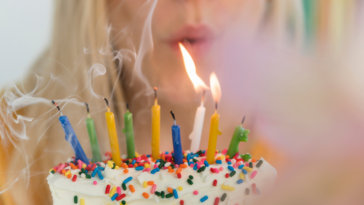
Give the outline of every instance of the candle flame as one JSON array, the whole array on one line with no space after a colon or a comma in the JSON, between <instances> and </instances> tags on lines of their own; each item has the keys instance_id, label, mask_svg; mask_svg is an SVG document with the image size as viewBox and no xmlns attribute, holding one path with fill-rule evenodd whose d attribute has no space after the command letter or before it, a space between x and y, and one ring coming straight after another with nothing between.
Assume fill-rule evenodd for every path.
<instances>
[{"instance_id":1,"label":"candle flame","mask_svg":"<svg viewBox=\"0 0 364 205\"><path fill-rule=\"evenodd\" d=\"M212 73L210 76L210 85L212 94L216 104L218 103L221 97L221 90L219 82L215 73Z\"/></svg>"},{"instance_id":2,"label":"candle flame","mask_svg":"<svg viewBox=\"0 0 364 205\"><path fill-rule=\"evenodd\" d=\"M196 91L197 91L201 88L205 89L209 89L199 76L196 73L196 67L194 62L191 56L186 49L180 42L179 44L180 50L181 50L184 62L185 67L188 75L193 84Z\"/></svg>"}]
</instances>

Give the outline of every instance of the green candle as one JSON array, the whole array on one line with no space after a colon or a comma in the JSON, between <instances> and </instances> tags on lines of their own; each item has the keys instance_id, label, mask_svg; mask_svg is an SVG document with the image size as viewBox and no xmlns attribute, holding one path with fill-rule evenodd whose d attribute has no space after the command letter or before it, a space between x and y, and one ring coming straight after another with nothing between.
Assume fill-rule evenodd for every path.
<instances>
[{"instance_id":1,"label":"green candle","mask_svg":"<svg viewBox=\"0 0 364 205\"><path fill-rule=\"evenodd\" d=\"M90 141L92 152L92 162L102 162L102 160L99 148L96 132L94 122L92 118L90 117L88 104L86 103L85 103L87 110L88 117L86 120L86 124Z\"/></svg>"},{"instance_id":2,"label":"green candle","mask_svg":"<svg viewBox=\"0 0 364 205\"><path fill-rule=\"evenodd\" d=\"M248 135L250 132L250 131L243 128L242 125L245 119L245 115L240 126L236 126L233 136L231 140L227 154L228 155L229 155L231 159L235 154L239 152L239 143L243 141L243 142L247 142L248 140Z\"/></svg>"},{"instance_id":3,"label":"green candle","mask_svg":"<svg viewBox=\"0 0 364 205\"><path fill-rule=\"evenodd\" d=\"M127 111L124 115L124 120L125 128L123 129L124 135L125 133L127 148L127 152L128 158L135 158L135 146L134 139L133 122L133 118L131 113L130 112L127 103Z\"/></svg>"}]
</instances>

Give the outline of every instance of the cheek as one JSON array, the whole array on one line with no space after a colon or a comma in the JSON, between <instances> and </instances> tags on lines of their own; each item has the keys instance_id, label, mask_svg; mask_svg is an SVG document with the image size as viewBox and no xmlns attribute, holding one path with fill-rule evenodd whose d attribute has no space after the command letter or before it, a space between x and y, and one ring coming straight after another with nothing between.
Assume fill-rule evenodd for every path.
<instances>
[{"instance_id":1,"label":"cheek","mask_svg":"<svg viewBox=\"0 0 364 205\"><path fill-rule=\"evenodd\" d=\"M152 26L152 33L162 37L169 33L173 32L175 28L179 25L183 24L185 16L185 6L182 1L161 0L163 1L159 1L156 7L153 15Z\"/></svg>"}]
</instances>

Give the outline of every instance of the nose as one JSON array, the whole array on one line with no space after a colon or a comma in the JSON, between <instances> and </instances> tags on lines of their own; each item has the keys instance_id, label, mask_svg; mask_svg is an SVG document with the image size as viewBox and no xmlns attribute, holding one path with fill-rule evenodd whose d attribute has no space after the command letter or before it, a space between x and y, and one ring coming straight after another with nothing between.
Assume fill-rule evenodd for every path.
<instances>
[{"instance_id":1,"label":"nose","mask_svg":"<svg viewBox=\"0 0 364 205\"><path fill-rule=\"evenodd\" d=\"M193 24L199 24L203 23L206 18L206 15L208 10L214 2L215 1L209 0L185 0L184 2L186 9L186 15L188 23Z\"/></svg>"}]
</instances>

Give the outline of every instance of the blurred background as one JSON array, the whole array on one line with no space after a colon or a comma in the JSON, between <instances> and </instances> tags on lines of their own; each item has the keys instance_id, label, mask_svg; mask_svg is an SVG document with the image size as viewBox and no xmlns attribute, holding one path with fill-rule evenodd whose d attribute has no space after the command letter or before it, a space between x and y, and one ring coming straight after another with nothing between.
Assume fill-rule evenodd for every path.
<instances>
[{"instance_id":1,"label":"blurred background","mask_svg":"<svg viewBox=\"0 0 364 205\"><path fill-rule=\"evenodd\" d=\"M2 56L0 59L0 85L3 85L6 81L19 80L34 62L39 55L44 51L45 47L49 44L52 25L53 11L53 1L45 0L38 0L33 2L24 0L17 0L13 1L5 0L0 2L0 56Z\"/></svg>"},{"instance_id":2,"label":"blurred background","mask_svg":"<svg viewBox=\"0 0 364 205\"><path fill-rule=\"evenodd\" d=\"M320 53L323 54L329 54L343 52L343 46L353 42L353 38L359 36L363 31L362 25L363 13L363 6L364 2L361 0L353 0L343 1L335 0L331 1L327 0L314 1L310 0L293 0L277 10L273 8L276 1L266 0L266 7L264 16L264 24L275 28L278 39L299 48L308 54L312 55ZM51 33L53 13L53 1L39 0L31 2L25 0L7 1L5 0L0 2L0 45L0 54L2 57L0 60L0 84L12 80L19 79L41 53L49 43Z\"/></svg>"}]
</instances>

